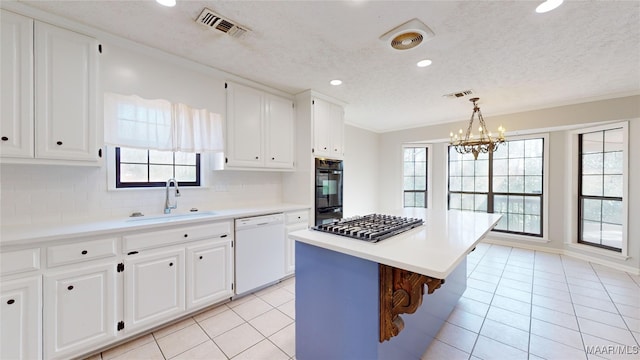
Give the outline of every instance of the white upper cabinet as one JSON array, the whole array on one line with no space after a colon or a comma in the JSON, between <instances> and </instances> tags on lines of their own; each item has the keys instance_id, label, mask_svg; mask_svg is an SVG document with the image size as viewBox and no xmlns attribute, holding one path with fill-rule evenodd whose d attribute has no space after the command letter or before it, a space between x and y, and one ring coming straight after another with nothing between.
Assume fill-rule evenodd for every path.
<instances>
[{"instance_id":1,"label":"white upper cabinet","mask_svg":"<svg viewBox=\"0 0 640 360\"><path fill-rule=\"evenodd\" d=\"M96 103L97 95L97 62L98 46L95 39L43 23L35 22L35 78L36 100L35 116L36 132L36 157L46 159L83 160L98 160Z\"/></svg>"},{"instance_id":2,"label":"white upper cabinet","mask_svg":"<svg viewBox=\"0 0 640 360\"><path fill-rule=\"evenodd\" d=\"M265 163L267 167L280 168L292 168L293 164L294 152L293 148L294 144L294 125L293 102L288 99L272 95L266 95L267 111L265 125L265 137L266 147L265 154L266 156Z\"/></svg>"},{"instance_id":3,"label":"white upper cabinet","mask_svg":"<svg viewBox=\"0 0 640 360\"><path fill-rule=\"evenodd\" d=\"M315 156L341 159L344 155L344 124L343 120L344 112L343 107L319 98L312 98L313 142L313 151Z\"/></svg>"},{"instance_id":4,"label":"white upper cabinet","mask_svg":"<svg viewBox=\"0 0 640 360\"><path fill-rule=\"evenodd\" d=\"M264 114L264 93L260 91L244 86L236 84L227 83L227 156L228 158L227 165L231 167L259 167L263 165L264 161L263 156L263 143L262 139Z\"/></svg>"},{"instance_id":5,"label":"white upper cabinet","mask_svg":"<svg viewBox=\"0 0 640 360\"><path fill-rule=\"evenodd\" d=\"M34 154L33 119L33 20L4 10L0 10L0 16L2 51L0 53L0 91L2 95L0 99L0 155L4 157L33 158Z\"/></svg>"},{"instance_id":6,"label":"white upper cabinet","mask_svg":"<svg viewBox=\"0 0 640 360\"><path fill-rule=\"evenodd\" d=\"M98 138L99 130L97 113L98 105L97 89L98 57L99 48L96 39L2 10L2 45L0 74L2 85L2 96L0 126L0 155L4 162L31 162L77 164L97 164L101 154Z\"/></svg>"},{"instance_id":7,"label":"white upper cabinet","mask_svg":"<svg viewBox=\"0 0 640 360\"><path fill-rule=\"evenodd\" d=\"M284 98L242 85L227 82L227 117L226 168L238 168L289 169L293 168L293 152L294 130L293 102L289 99Z\"/></svg>"}]
</instances>

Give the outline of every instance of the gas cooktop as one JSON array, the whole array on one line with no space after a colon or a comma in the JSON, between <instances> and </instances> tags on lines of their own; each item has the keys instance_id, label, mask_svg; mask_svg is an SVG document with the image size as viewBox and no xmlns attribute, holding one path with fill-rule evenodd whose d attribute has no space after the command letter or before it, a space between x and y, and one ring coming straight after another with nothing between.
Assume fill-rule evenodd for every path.
<instances>
[{"instance_id":1,"label":"gas cooktop","mask_svg":"<svg viewBox=\"0 0 640 360\"><path fill-rule=\"evenodd\" d=\"M318 225L312 228L315 230L372 242L376 242L393 236L421 225L425 222L421 219L379 214L368 214L370 215L352 217L334 221L334 222Z\"/></svg>"}]
</instances>

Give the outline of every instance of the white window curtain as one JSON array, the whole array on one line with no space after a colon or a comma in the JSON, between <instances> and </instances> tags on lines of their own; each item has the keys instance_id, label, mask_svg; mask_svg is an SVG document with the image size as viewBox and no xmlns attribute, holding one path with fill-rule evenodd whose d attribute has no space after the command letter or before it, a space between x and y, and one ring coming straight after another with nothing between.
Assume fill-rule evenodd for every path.
<instances>
[{"instance_id":1,"label":"white window curtain","mask_svg":"<svg viewBox=\"0 0 640 360\"><path fill-rule=\"evenodd\" d=\"M184 152L220 152L224 151L223 133L222 126L222 119L220 115L209 111L205 109L193 109L184 104L175 104L173 108L175 123L176 146L177 150Z\"/></svg>"},{"instance_id":2,"label":"white window curtain","mask_svg":"<svg viewBox=\"0 0 640 360\"><path fill-rule=\"evenodd\" d=\"M144 99L135 95L124 95L109 93L105 93L104 102L105 143L109 145L166 151L199 152L220 152L224 151L224 145L221 116L204 109L194 109L184 104L173 104L166 100L154 100Z\"/></svg>"}]
</instances>

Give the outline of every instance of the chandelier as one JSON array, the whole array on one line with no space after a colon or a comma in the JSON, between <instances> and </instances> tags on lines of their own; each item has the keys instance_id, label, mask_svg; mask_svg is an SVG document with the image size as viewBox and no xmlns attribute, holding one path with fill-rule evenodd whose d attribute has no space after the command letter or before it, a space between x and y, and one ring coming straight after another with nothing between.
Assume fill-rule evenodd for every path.
<instances>
[{"instance_id":1,"label":"chandelier","mask_svg":"<svg viewBox=\"0 0 640 360\"><path fill-rule=\"evenodd\" d=\"M456 151L461 154L465 154L472 153L475 160L477 160L479 153L487 153L496 151L499 145L505 142L504 132L505 130L501 125L498 129L499 133L497 137L492 137L492 133L488 131L479 107L477 105L478 98L471 98L470 101L473 102L474 108L466 133L463 137L463 129L459 130L458 134L450 133L450 145L455 147ZM478 114L478 120L480 124L478 130L480 134L476 138L471 131L476 113Z\"/></svg>"}]
</instances>

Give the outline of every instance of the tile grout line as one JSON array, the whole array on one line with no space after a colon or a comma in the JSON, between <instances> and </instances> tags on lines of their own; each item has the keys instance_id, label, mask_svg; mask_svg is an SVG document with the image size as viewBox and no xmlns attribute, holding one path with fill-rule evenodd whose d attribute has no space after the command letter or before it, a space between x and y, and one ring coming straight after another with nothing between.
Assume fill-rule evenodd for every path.
<instances>
[{"instance_id":1,"label":"tile grout line","mask_svg":"<svg viewBox=\"0 0 640 360\"><path fill-rule=\"evenodd\" d=\"M491 304L493 301L494 297L503 275L504 275L504 265L503 268L501 272L500 279L496 285L495 289L492 293L491 301L490 301L488 309L483 318L482 323L479 330L478 331L477 336L471 349L470 354L470 358L476 355L472 355L480 338L482 329L483 329L488 314L491 308ZM485 252L480 260L477 265L481 264L480 263L491 249L494 245L492 244ZM511 251L510 249L509 254ZM505 265L506 267L506 262Z\"/></svg>"},{"instance_id":2,"label":"tile grout line","mask_svg":"<svg viewBox=\"0 0 640 360\"><path fill-rule=\"evenodd\" d=\"M628 324L625 318L620 312L618 305L613 299L610 294L610 293L605 284L606 283L603 283L599 273L598 272L593 266L593 264L589 262L590 265L596 276L600 282L604 290L618 313L617 315L620 316L620 317L627 328L626 329L631 335L632 338L636 341L636 345L640 345L639 341L633 334L632 330L630 329ZM628 276L630 276L625 272L623 273ZM607 325L609 324L604 324Z\"/></svg>"},{"instance_id":3,"label":"tile grout line","mask_svg":"<svg viewBox=\"0 0 640 360\"><path fill-rule=\"evenodd\" d=\"M534 295L533 288L535 280L535 275L536 261L537 251L533 251L533 262L531 270L532 270L531 281L531 294L530 298L529 321L529 329L527 349L527 359L531 358L531 340L533 317L533 297Z\"/></svg>"},{"instance_id":4,"label":"tile grout line","mask_svg":"<svg viewBox=\"0 0 640 360\"><path fill-rule=\"evenodd\" d=\"M573 295L571 291L570 290L569 292L569 297L571 301L571 305L574 312L579 333L583 348L582 350L586 359L588 359L588 355L586 352L586 346L585 341L581 327L580 322L578 319L579 317L577 313L575 308L575 304L573 300ZM567 284L569 284L568 282L565 265L565 261L564 261L561 256L561 262L563 267L563 271L565 279L567 282ZM591 270L595 272L594 268ZM569 291L570 289L569 285L567 285L569 289ZM597 272L596 275L597 277Z\"/></svg>"}]
</instances>

